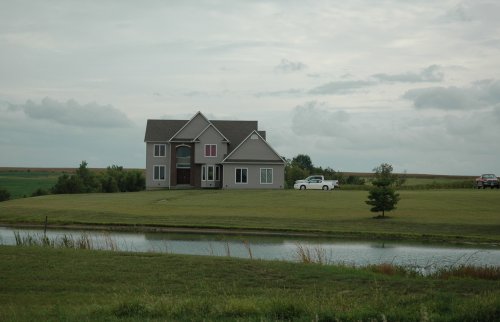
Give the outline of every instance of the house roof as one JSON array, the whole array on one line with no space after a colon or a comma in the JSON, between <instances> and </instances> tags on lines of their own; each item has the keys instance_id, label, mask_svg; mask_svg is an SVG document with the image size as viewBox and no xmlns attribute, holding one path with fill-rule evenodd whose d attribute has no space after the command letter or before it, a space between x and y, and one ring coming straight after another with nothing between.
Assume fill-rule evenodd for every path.
<instances>
[{"instance_id":1,"label":"house roof","mask_svg":"<svg viewBox=\"0 0 500 322\"><path fill-rule=\"evenodd\" d=\"M189 120L148 120L147 123L145 137L145 142L166 142L176 134Z\"/></svg>"},{"instance_id":2,"label":"house roof","mask_svg":"<svg viewBox=\"0 0 500 322\"><path fill-rule=\"evenodd\" d=\"M229 141L228 152L230 152L240 144L249 134L258 129L258 121L243 121L221 120L210 120L209 122L215 126L218 131ZM148 120L146 130L144 142L167 142L183 128L190 120ZM260 135L265 138L265 131L259 131Z\"/></svg>"},{"instance_id":3,"label":"house roof","mask_svg":"<svg viewBox=\"0 0 500 322\"><path fill-rule=\"evenodd\" d=\"M246 162L258 162L275 163L284 164L285 162L283 159L269 144L261 135L258 130L254 130L247 136L242 140L240 144L234 148L232 150L226 157L222 162L225 163L230 163L239 162L237 163ZM275 155L276 159L269 159L265 160L261 159L251 159L233 158L234 154L245 145L250 138L253 138L254 133L257 137L255 138L260 138L261 140L270 150Z\"/></svg>"},{"instance_id":4,"label":"house roof","mask_svg":"<svg viewBox=\"0 0 500 322\"><path fill-rule=\"evenodd\" d=\"M204 130L199 133L193 140L193 141L197 141L201 135L206 132L209 128L214 128L216 132L218 132L222 137L225 142L229 142L229 140L222 134L218 128L213 125L213 123L210 123L210 124L206 126Z\"/></svg>"}]
</instances>

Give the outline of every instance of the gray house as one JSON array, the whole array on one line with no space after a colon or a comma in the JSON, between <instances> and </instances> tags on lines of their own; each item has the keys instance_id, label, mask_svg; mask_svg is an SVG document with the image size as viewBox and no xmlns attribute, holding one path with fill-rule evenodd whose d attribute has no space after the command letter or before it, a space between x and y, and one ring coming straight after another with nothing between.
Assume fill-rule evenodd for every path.
<instances>
[{"instance_id":1,"label":"gray house","mask_svg":"<svg viewBox=\"0 0 500 322\"><path fill-rule=\"evenodd\" d=\"M267 143L265 131L258 131L258 121L242 121L208 120L200 111L189 120L148 120L145 134L146 152L146 189L153 189L189 187L202 188L247 189L284 189L284 172L285 162L275 150Z\"/></svg>"}]
</instances>

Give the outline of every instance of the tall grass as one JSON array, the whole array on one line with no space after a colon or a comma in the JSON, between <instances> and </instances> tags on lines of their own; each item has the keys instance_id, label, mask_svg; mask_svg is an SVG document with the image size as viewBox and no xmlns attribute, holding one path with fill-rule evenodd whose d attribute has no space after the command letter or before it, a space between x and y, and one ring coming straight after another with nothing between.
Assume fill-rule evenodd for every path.
<instances>
[{"instance_id":1,"label":"tall grass","mask_svg":"<svg viewBox=\"0 0 500 322\"><path fill-rule=\"evenodd\" d=\"M297 261L303 263L308 264L313 263L322 265L331 263L331 256L328 256L327 251L319 245L312 247L308 247L303 245L299 243L296 243L295 254L294 254Z\"/></svg>"},{"instance_id":2,"label":"tall grass","mask_svg":"<svg viewBox=\"0 0 500 322\"><path fill-rule=\"evenodd\" d=\"M61 236L50 238L43 234L22 234L19 232L14 232L16 246L28 247L32 247L34 246L39 247L62 248L96 250L104 250L117 251L118 247L116 242L109 234L105 233L101 236L102 242L98 242L98 236L92 237L88 232L75 237L70 234L65 234Z\"/></svg>"},{"instance_id":3,"label":"tall grass","mask_svg":"<svg viewBox=\"0 0 500 322\"><path fill-rule=\"evenodd\" d=\"M424 277L444 279L455 278L468 278L488 280L500 280L500 266L477 266L468 263L472 256L467 259L465 264L458 264L458 261L444 267L436 268L436 263L429 262L425 265L399 265L392 263L387 263L371 264L357 267L343 263L334 263L327 251L320 246L307 247L297 242L295 252L295 257L298 262L306 264L310 264L331 265L354 268L365 270L385 275L394 276L419 277Z\"/></svg>"}]
</instances>

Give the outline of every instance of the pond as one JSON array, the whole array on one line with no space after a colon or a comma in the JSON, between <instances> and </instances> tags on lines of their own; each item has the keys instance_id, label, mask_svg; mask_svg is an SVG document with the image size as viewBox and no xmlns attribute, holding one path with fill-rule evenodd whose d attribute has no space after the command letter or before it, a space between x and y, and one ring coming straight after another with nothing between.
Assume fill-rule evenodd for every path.
<instances>
[{"instance_id":1,"label":"pond","mask_svg":"<svg viewBox=\"0 0 500 322\"><path fill-rule=\"evenodd\" d=\"M403 266L425 272L441 268L454 266L463 264L477 266L500 266L500 248L484 248L474 247L393 241L366 241L324 238L302 238L277 236L233 235L161 233L121 232L112 232L48 229L46 235L49 239L58 243L67 238L76 240L84 236L93 249L110 249L119 251L138 252L156 252L163 253L235 257L268 260L301 261L309 260L326 264L343 264L357 266L364 266L372 264L390 263ZM23 229L7 227L0 227L0 244L7 245L16 245L16 233L18 238L29 237L36 237L40 240L44 235L43 229Z\"/></svg>"}]
</instances>

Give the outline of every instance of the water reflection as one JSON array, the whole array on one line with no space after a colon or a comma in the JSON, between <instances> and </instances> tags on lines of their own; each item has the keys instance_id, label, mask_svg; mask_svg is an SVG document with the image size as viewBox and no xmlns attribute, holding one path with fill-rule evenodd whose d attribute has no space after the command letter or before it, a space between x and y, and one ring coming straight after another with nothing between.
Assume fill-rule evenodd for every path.
<instances>
[{"instance_id":1,"label":"water reflection","mask_svg":"<svg viewBox=\"0 0 500 322\"><path fill-rule=\"evenodd\" d=\"M422 268L431 269L463 264L481 266L500 266L500 250L474 247L460 247L388 241L356 241L314 238L298 238L248 235L236 236L201 234L158 233L100 232L96 231L58 230L49 229L46 236L52 239L59 239L69 235L77 237L87 233L92 239L96 249L107 249L99 246L112 240L117 250L136 252L151 252L214 256L228 256L242 258L273 260L300 261L304 252L320 257L322 262L329 264L335 264L339 263L356 266L363 266L372 264L389 263L420 269ZM16 230L21 235L34 235L43 236L43 230L0 227L0 243L6 245L16 245L14 234Z\"/></svg>"}]
</instances>

